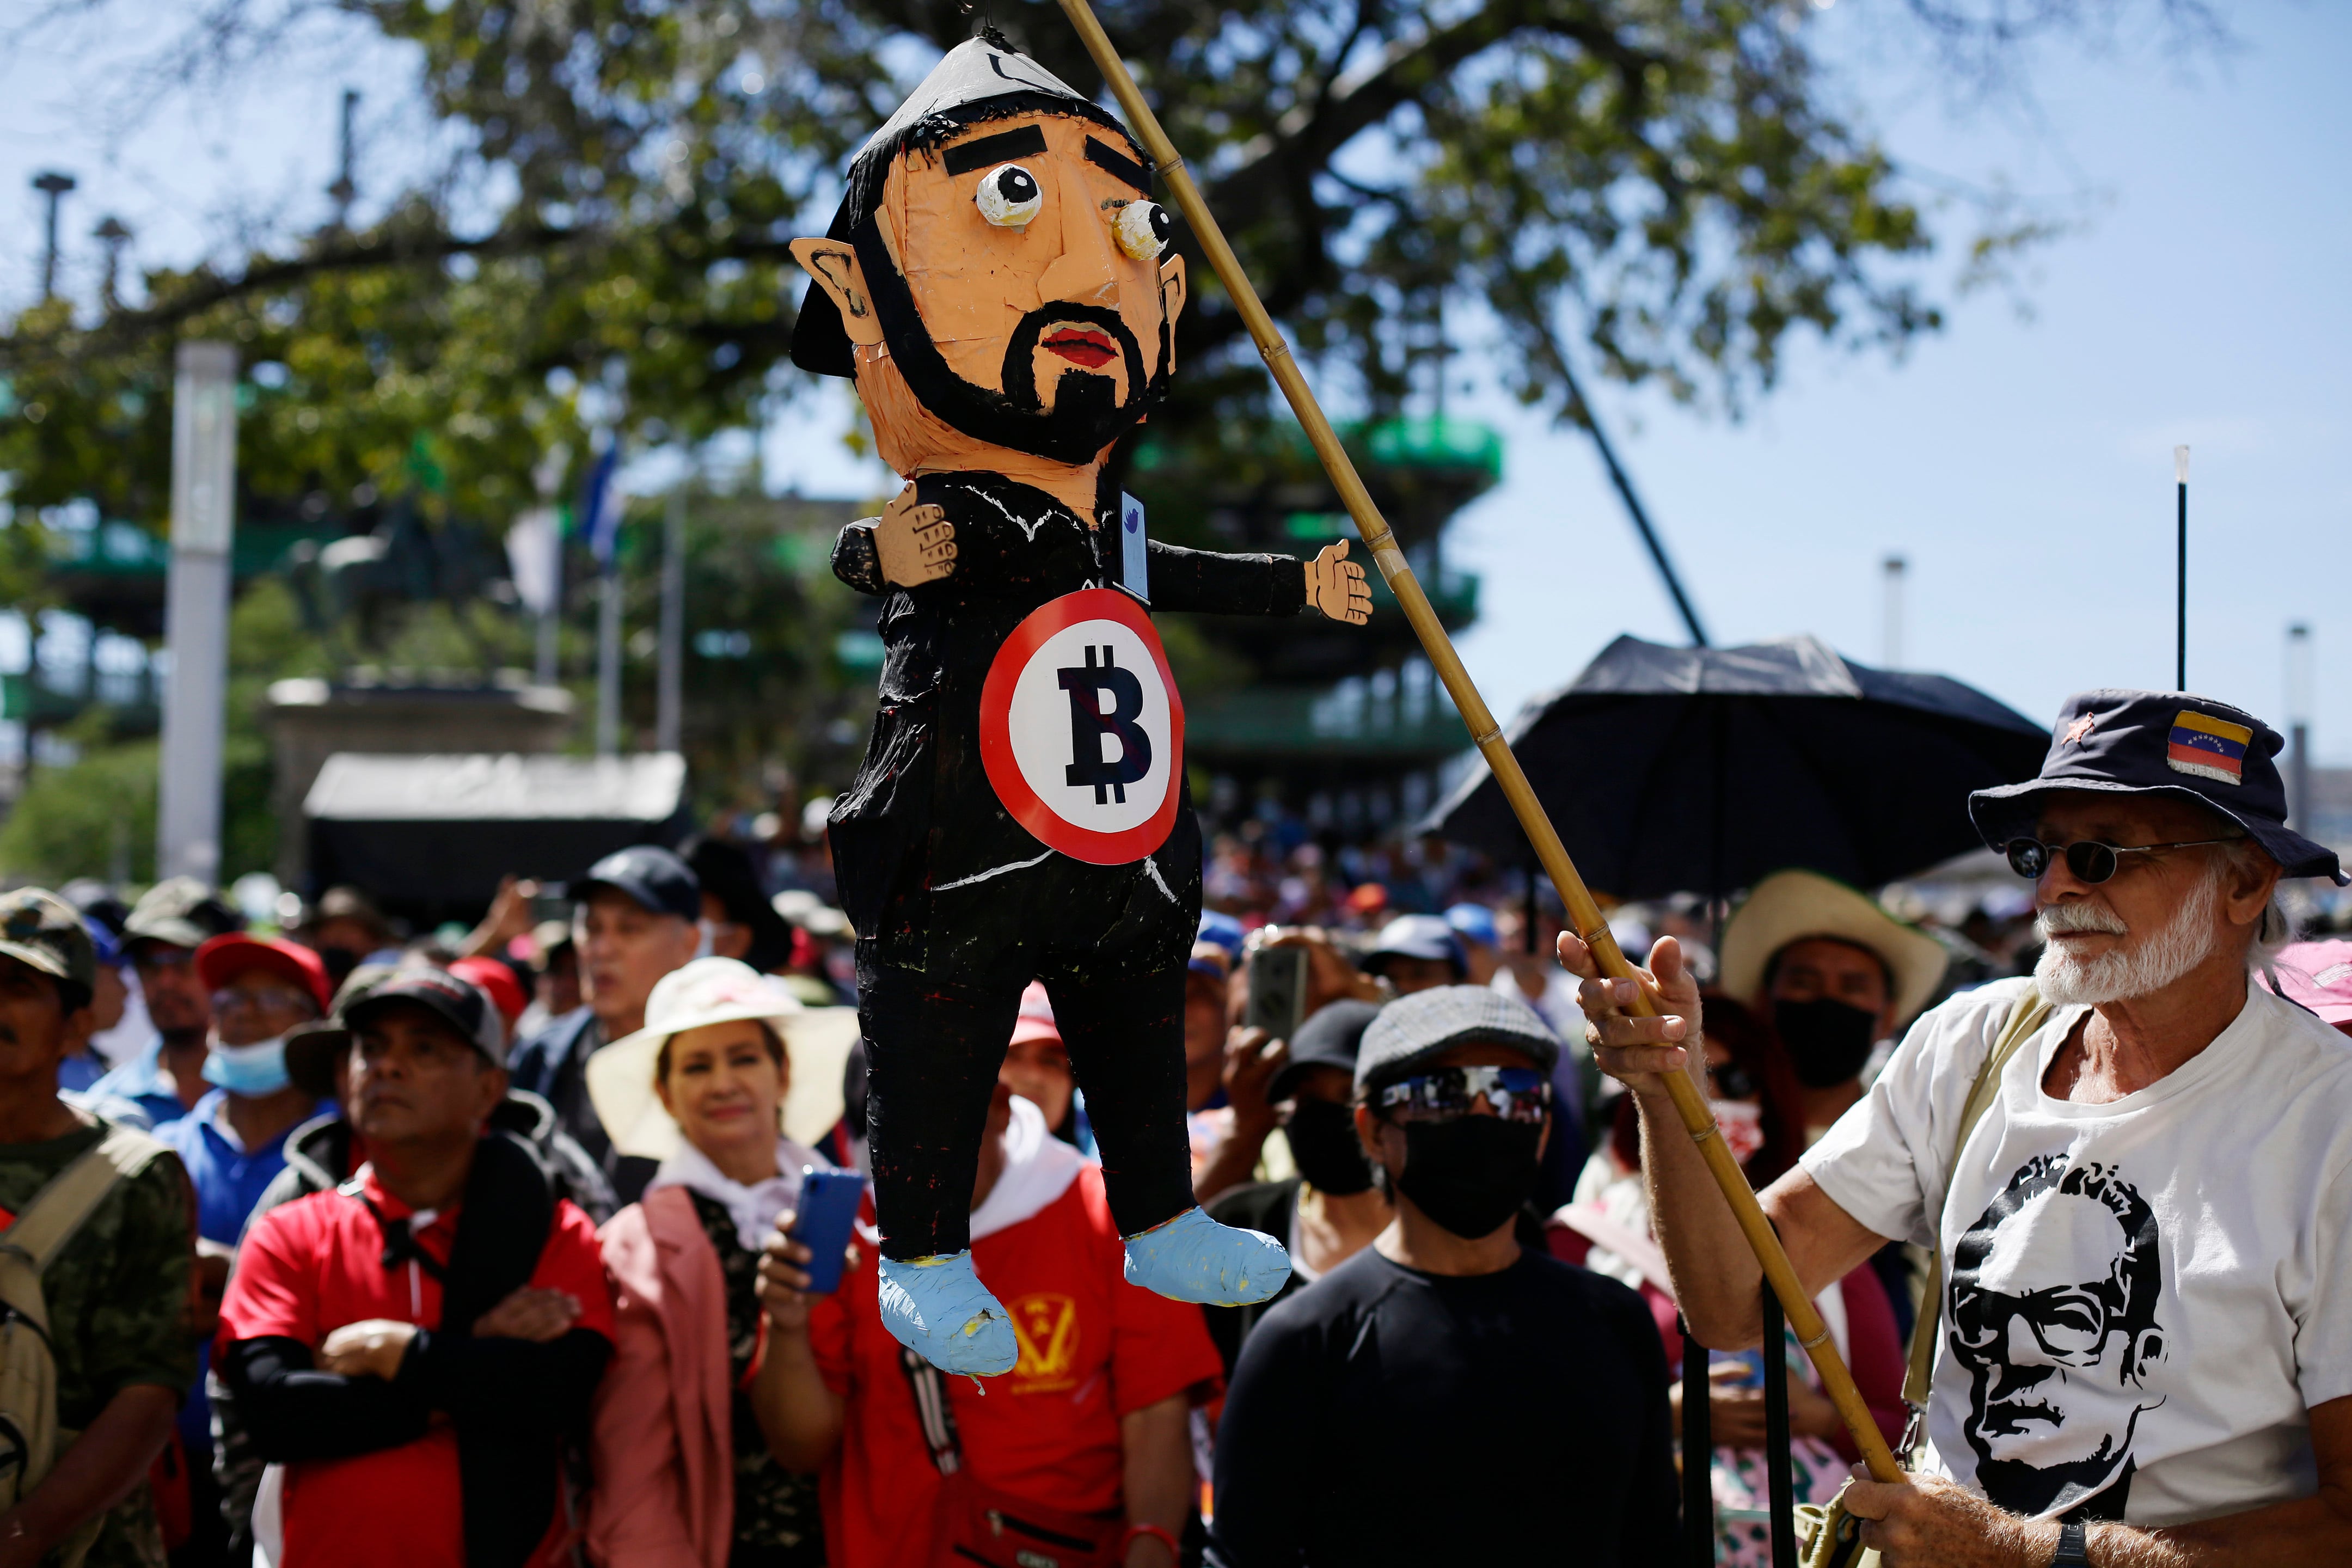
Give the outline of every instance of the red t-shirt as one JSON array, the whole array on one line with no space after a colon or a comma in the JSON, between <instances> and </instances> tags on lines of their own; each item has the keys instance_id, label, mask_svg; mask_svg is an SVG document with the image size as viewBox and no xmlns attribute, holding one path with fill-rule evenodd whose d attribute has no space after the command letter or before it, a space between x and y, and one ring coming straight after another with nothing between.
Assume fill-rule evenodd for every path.
<instances>
[{"instance_id":1,"label":"red t-shirt","mask_svg":"<svg viewBox=\"0 0 2352 1568\"><path fill-rule=\"evenodd\" d=\"M1106 1512L1121 1504L1120 1417L1220 1377L1221 1363L1197 1307L1170 1300L1125 1282L1122 1245L1109 1215L1098 1168L1088 1165L1062 1196L1032 1217L974 1243L980 1277L1007 1307L1019 1338L1020 1360L1012 1373L985 1381L985 1394L969 1378L944 1378L965 1465L976 1480L1046 1507L1074 1512ZM825 1525L833 1568L928 1568L939 1480L896 1342L879 1321L872 1249L865 1247L836 1294L815 1302L809 1331L826 1384L847 1401L843 1447L825 1489Z\"/></svg>"},{"instance_id":2,"label":"red t-shirt","mask_svg":"<svg viewBox=\"0 0 2352 1568\"><path fill-rule=\"evenodd\" d=\"M441 1284L415 1262L393 1271L383 1267L383 1233L362 1203L330 1190L268 1212L245 1237L221 1311L220 1346L235 1340L282 1336L319 1348L335 1328L368 1319L390 1319L436 1329L441 1312ZM465 1563L457 1446L451 1428L438 1423L425 1436L397 1447L344 1458L293 1462L284 1479L282 1568L405 1568ZM529 1283L533 1288L567 1291L582 1303L579 1327L612 1337L614 1315L593 1226L581 1209L563 1200ZM456 1231L455 1209L444 1212L415 1234L422 1248L446 1263ZM370 1167L363 1173L366 1195L388 1218L405 1219L415 1212L379 1186ZM533 1563L551 1563L563 1529L560 1510Z\"/></svg>"}]
</instances>

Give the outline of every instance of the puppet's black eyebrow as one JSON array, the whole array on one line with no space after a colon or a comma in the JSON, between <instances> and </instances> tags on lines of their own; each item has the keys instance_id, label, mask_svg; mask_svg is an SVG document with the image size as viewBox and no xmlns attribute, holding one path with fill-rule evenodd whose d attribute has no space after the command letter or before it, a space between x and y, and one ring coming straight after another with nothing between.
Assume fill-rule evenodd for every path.
<instances>
[{"instance_id":1,"label":"puppet's black eyebrow","mask_svg":"<svg viewBox=\"0 0 2352 1568\"><path fill-rule=\"evenodd\" d=\"M1021 155L1043 153L1048 149L1042 129L1034 124L956 144L945 150L942 162L949 175L958 175Z\"/></svg>"},{"instance_id":2,"label":"puppet's black eyebrow","mask_svg":"<svg viewBox=\"0 0 2352 1568\"><path fill-rule=\"evenodd\" d=\"M1147 196L1150 195L1150 174L1144 166L1096 139L1088 136L1086 145L1086 154L1088 160L1122 179Z\"/></svg>"}]
</instances>

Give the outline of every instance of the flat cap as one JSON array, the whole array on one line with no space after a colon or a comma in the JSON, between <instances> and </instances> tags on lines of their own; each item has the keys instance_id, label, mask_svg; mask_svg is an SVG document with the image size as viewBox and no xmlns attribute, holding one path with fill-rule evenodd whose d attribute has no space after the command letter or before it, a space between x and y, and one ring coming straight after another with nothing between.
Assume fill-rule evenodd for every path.
<instances>
[{"instance_id":1,"label":"flat cap","mask_svg":"<svg viewBox=\"0 0 2352 1568\"><path fill-rule=\"evenodd\" d=\"M1359 1092L1402 1079L1453 1047L1489 1042L1524 1053L1548 1074L1557 1065L1560 1043L1533 1009L1520 1000L1486 987L1455 985L1428 989L1387 1005L1365 1029L1357 1056L1354 1079Z\"/></svg>"}]
</instances>

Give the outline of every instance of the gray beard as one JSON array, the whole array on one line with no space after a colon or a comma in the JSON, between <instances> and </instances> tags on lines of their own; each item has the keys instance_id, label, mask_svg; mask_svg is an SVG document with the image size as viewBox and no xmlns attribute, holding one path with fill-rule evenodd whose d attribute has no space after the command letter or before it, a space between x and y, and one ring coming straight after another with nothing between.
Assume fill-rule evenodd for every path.
<instances>
[{"instance_id":1,"label":"gray beard","mask_svg":"<svg viewBox=\"0 0 2352 1568\"><path fill-rule=\"evenodd\" d=\"M2048 912L2036 920L2048 944L2035 968L2035 984L2041 996L2053 1005L2096 1005L2131 1000L2160 990L2183 977L2211 954L2218 938L2213 921L2219 895L2217 877L2201 877L2166 924L2151 933L2092 960L2077 961L2062 951L2059 943L2050 941Z\"/></svg>"}]
</instances>

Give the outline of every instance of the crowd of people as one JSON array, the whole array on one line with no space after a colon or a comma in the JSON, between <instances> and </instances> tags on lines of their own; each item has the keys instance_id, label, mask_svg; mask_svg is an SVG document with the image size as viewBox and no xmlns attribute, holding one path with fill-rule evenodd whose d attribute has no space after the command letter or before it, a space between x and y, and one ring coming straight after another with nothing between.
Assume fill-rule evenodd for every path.
<instances>
[{"instance_id":1,"label":"crowd of people","mask_svg":"<svg viewBox=\"0 0 2352 1568\"><path fill-rule=\"evenodd\" d=\"M1791 1501L1841 1513L1888 1565L2344 1562L2352 1521L2352 942L2291 942L2276 884L2335 871L2334 855L2287 829L2268 729L2211 703L2204 720L2243 731L2222 764L2172 721L2180 698L2101 691L2069 707L2041 779L1974 797L1977 822L2033 889L2031 930L1923 931L1870 895L1802 869L1765 878L1723 920L1693 900L1612 913L1659 1003L1649 1017L1544 906L1433 842L1331 856L1268 829L1212 841L1209 900L1184 975L1193 1194L1213 1218L1281 1241L1292 1273L1271 1301L1202 1309L1129 1285L1079 1081L1045 987L1032 984L1003 1047L969 1214L972 1250L1014 1322L1018 1363L988 1381L948 1377L887 1332L870 1197L835 1272L795 1228L814 1173L866 1172L866 1050L845 924L815 888L723 838L620 849L550 895L511 879L474 930L408 939L358 889L333 889L272 930L186 878L123 900L92 883L0 902L0 1564L523 1564L1318 1568L1447 1561L1685 1562L1700 1531L1720 1563L1771 1563L1776 1510ZM1686 1073L1769 1213L1883 1440L1919 1467L1904 1486L1850 1481L1859 1449L1795 1331L1763 1310L1759 1269L1666 1100L1667 1073ZM1290 984L1288 1017L1251 998Z\"/></svg>"}]
</instances>

